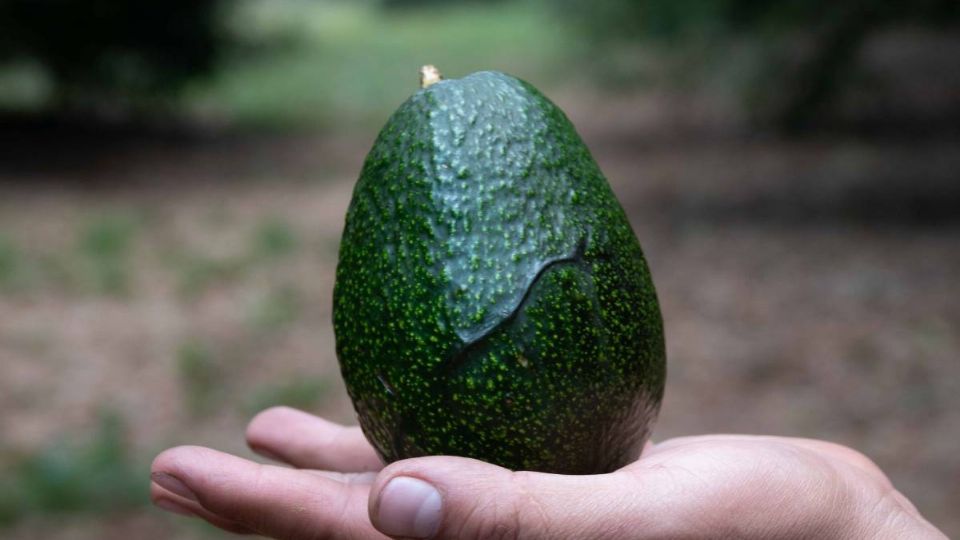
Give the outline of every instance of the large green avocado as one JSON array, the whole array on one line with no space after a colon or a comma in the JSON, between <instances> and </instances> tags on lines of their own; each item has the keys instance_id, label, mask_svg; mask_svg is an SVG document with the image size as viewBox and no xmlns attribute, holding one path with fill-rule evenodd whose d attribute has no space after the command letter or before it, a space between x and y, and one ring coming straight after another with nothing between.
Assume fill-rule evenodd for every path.
<instances>
[{"instance_id":1,"label":"large green avocado","mask_svg":"<svg viewBox=\"0 0 960 540\"><path fill-rule=\"evenodd\" d=\"M458 80L443 80L420 90L401 105L384 126L365 161L347 216L339 253L333 313L338 359L364 432L384 461L439 454L473 457L513 469L575 474L607 473L635 460L647 438L662 397L666 371L662 322L655 291L640 246L623 211L592 156L563 112L530 84L499 72L478 72Z\"/></svg>"}]
</instances>

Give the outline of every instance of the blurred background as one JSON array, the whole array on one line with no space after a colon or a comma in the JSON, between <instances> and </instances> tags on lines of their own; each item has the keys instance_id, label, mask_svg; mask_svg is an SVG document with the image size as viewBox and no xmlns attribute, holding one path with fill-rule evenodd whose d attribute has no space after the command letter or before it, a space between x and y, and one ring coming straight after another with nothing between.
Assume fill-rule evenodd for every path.
<instances>
[{"instance_id":1,"label":"blurred background","mask_svg":"<svg viewBox=\"0 0 960 540\"><path fill-rule=\"evenodd\" d=\"M954 0L654 0L566 1L294 0L1 0L0 5L0 536L9 539L210 539L227 537L206 525L165 515L149 507L147 466L156 452L172 444L203 444L250 457L241 437L247 420L262 407L286 403L350 424L354 419L335 361L330 309L338 243L346 207L365 154L388 115L417 88L418 66L433 62L451 79L485 68L505 71L534 83L567 112L606 173L644 246L662 301L670 359L667 393L655 439L708 432L748 432L825 438L858 448L877 461L922 512L949 535L960 535L960 33L960 4Z\"/></svg>"}]
</instances>

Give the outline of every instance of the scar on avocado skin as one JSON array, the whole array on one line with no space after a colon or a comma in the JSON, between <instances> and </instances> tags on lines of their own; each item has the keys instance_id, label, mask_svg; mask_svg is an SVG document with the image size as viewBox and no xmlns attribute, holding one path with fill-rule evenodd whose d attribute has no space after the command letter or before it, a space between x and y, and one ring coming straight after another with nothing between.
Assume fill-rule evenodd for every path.
<instances>
[{"instance_id":1,"label":"scar on avocado skin","mask_svg":"<svg viewBox=\"0 0 960 540\"><path fill-rule=\"evenodd\" d=\"M494 325L484 330L478 335L468 338L458 352L451 356L444 362L443 369L447 373L457 369L463 362L470 358L470 351L499 329L512 323L524 305L540 279L549 269L562 264L577 264L581 262L585 252L588 237L586 234L578 243L573 253L565 257L561 257L546 261L535 274L532 278L523 295L516 304L505 317Z\"/></svg>"}]
</instances>

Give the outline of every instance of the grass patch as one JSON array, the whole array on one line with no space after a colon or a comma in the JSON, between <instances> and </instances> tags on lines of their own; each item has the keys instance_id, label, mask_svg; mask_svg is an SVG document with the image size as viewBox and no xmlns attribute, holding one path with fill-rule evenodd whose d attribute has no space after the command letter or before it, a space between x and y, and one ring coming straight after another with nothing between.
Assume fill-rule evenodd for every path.
<instances>
[{"instance_id":1,"label":"grass patch","mask_svg":"<svg viewBox=\"0 0 960 540\"><path fill-rule=\"evenodd\" d=\"M65 293L76 293L80 288L81 276L78 275L76 265L72 263L73 257L70 252L38 253L32 261L36 269L36 282L43 286Z\"/></svg>"},{"instance_id":2,"label":"grass patch","mask_svg":"<svg viewBox=\"0 0 960 540\"><path fill-rule=\"evenodd\" d=\"M0 291L7 292L19 289L22 285L23 279L23 258L21 253L12 240L5 236L0 235Z\"/></svg>"},{"instance_id":3,"label":"grass patch","mask_svg":"<svg viewBox=\"0 0 960 540\"><path fill-rule=\"evenodd\" d=\"M229 281L237 278L245 272L248 263L244 257L232 257L216 259L192 254L185 254L175 257L175 263L179 293L185 298L194 298L215 284Z\"/></svg>"},{"instance_id":4,"label":"grass patch","mask_svg":"<svg viewBox=\"0 0 960 540\"><path fill-rule=\"evenodd\" d=\"M115 414L105 413L101 416L98 428L91 438L80 443L68 440L58 441L34 454L15 461L9 472L0 477L0 526L7 526L27 516L84 512L100 514L117 513L148 504L148 485L141 467L135 463L126 441L125 427L121 418Z\"/></svg>"},{"instance_id":5,"label":"grass patch","mask_svg":"<svg viewBox=\"0 0 960 540\"><path fill-rule=\"evenodd\" d=\"M291 381L263 387L249 397L243 407L243 412L249 416L270 407L283 405L305 410L315 409L328 397L333 386L329 379L322 377L299 377Z\"/></svg>"},{"instance_id":6,"label":"grass patch","mask_svg":"<svg viewBox=\"0 0 960 540\"><path fill-rule=\"evenodd\" d=\"M215 258L193 253L176 253L170 258L177 273L178 288L181 295L188 299L195 298L214 285L225 283L241 278L258 267L276 262L296 253L300 246L299 238L287 222L278 218L267 218L260 222L254 230L250 240L249 248L241 253Z\"/></svg>"},{"instance_id":7,"label":"grass patch","mask_svg":"<svg viewBox=\"0 0 960 540\"><path fill-rule=\"evenodd\" d=\"M82 263L84 282L97 293L112 295L124 295L130 291L130 256L138 223L131 216L122 214L107 214L94 218L82 228L77 238L77 248Z\"/></svg>"},{"instance_id":8,"label":"grass patch","mask_svg":"<svg viewBox=\"0 0 960 540\"><path fill-rule=\"evenodd\" d=\"M202 416L209 413L222 395L222 381L224 377L224 372L221 365L209 347L205 344L197 340L190 340L181 344L177 351L177 369L180 381L183 388L188 411L192 415Z\"/></svg>"},{"instance_id":9,"label":"grass patch","mask_svg":"<svg viewBox=\"0 0 960 540\"><path fill-rule=\"evenodd\" d=\"M261 260L266 260L282 258L295 252L300 244L296 234L287 222L275 217L266 219L260 223L254 232L252 251L252 257Z\"/></svg>"},{"instance_id":10,"label":"grass patch","mask_svg":"<svg viewBox=\"0 0 960 540\"><path fill-rule=\"evenodd\" d=\"M251 315L250 324L254 329L264 331L275 331L286 327L295 322L301 313L302 307L299 290L290 284L271 289L264 297L254 304Z\"/></svg>"}]
</instances>

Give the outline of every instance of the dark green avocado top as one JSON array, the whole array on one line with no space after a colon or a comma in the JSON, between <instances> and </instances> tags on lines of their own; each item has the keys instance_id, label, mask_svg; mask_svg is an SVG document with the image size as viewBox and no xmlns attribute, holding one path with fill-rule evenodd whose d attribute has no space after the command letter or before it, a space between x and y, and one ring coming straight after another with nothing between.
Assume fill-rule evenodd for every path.
<instances>
[{"instance_id":1,"label":"dark green avocado top","mask_svg":"<svg viewBox=\"0 0 960 540\"><path fill-rule=\"evenodd\" d=\"M440 81L414 94L389 119L368 155L347 214L334 293L334 326L342 372L365 433L386 461L426 454L467 455L513 468L587 473L616 468L637 456L662 397L665 358L659 307L641 249L619 204L589 152L564 114L531 85L500 72L479 72L458 80Z\"/></svg>"}]
</instances>

